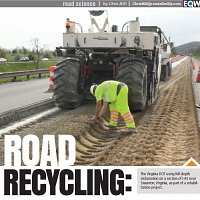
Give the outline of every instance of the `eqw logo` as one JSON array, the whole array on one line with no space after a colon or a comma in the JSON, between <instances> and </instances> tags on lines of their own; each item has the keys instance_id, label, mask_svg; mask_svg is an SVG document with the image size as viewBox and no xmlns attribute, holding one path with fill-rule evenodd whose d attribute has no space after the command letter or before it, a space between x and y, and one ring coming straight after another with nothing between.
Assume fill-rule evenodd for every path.
<instances>
[{"instance_id":1,"label":"eqw logo","mask_svg":"<svg viewBox=\"0 0 200 200\"><path fill-rule=\"evenodd\" d=\"M196 1L198 0L190 0L188 1L184 0L183 3L183 7L200 7L200 0Z\"/></svg>"}]
</instances>

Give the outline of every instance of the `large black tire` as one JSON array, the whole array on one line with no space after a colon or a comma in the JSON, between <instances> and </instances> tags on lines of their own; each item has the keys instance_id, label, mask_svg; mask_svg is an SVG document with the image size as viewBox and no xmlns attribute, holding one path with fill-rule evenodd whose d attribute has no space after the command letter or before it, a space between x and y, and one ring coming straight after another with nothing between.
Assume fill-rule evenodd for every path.
<instances>
[{"instance_id":1,"label":"large black tire","mask_svg":"<svg viewBox=\"0 0 200 200\"><path fill-rule=\"evenodd\" d=\"M147 99L147 68L143 60L141 59L134 59L126 58L121 61L118 68L117 79L118 81L126 83L129 89L129 106L132 111L140 111L144 109L146 105Z\"/></svg>"},{"instance_id":2,"label":"large black tire","mask_svg":"<svg viewBox=\"0 0 200 200\"><path fill-rule=\"evenodd\" d=\"M171 61L168 65L169 69L168 75L169 77L172 76L172 64Z\"/></svg>"},{"instance_id":3,"label":"large black tire","mask_svg":"<svg viewBox=\"0 0 200 200\"><path fill-rule=\"evenodd\" d=\"M161 68L161 75L160 80L163 81L167 81L169 76L169 68L168 64L166 65L162 65Z\"/></svg>"},{"instance_id":4,"label":"large black tire","mask_svg":"<svg viewBox=\"0 0 200 200\"><path fill-rule=\"evenodd\" d=\"M55 69L54 74L53 82L54 84L54 92L53 97L56 105L59 107L66 109L73 109L77 107L82 103L83 99L83 92L79 92L79 85L78 87L80 72L80 62L75 59L67 59L60 62L58 63Z\"/></svg>"}]
</instances>

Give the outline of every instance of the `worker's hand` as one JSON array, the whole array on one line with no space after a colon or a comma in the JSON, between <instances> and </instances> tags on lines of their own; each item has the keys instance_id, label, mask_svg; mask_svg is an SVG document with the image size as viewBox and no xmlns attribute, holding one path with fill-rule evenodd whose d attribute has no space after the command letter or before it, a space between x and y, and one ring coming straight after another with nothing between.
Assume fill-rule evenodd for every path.
<instances>
[{"instance_id":1,"label":"worker's hand","mask_svg":"<svg viewBox=\"0 0 200 200\"><path fill-rule=\"evenodd\" d=\"M102 123L104 120L102 117L99 117L98 120Z\"/></svg>"},{"instance_id":2,"label":"worker's hand","mask_svg":"<svg viewBox=\"0 0 200 200\"><path fill-rule=\"evenodd\" d=\"M93 121L94 122L98 120L97 116L95 114L91 119L90 117L90 121Z\"/></svg>"}]
</instances>

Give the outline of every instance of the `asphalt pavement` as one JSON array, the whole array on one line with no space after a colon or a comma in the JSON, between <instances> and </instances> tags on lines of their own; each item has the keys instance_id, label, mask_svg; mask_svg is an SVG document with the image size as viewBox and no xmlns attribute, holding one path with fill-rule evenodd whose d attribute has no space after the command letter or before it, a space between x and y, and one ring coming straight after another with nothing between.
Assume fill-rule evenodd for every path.
<instances>
[{"instance_id":1,"label":"asphalt pavement","mask_svg":"<svg viewBox=\"0 0 200 200\"><path fill-rule=\"evenodd\" d=\"M48 78L44 78L46 79L40 79L32 80L21 82L16 82L4 84L0 85L0 113L16 108L23 106L24 106L50 98L52 95L52 93L47 93L49 81Z\"/></svg>"}]
</instances>

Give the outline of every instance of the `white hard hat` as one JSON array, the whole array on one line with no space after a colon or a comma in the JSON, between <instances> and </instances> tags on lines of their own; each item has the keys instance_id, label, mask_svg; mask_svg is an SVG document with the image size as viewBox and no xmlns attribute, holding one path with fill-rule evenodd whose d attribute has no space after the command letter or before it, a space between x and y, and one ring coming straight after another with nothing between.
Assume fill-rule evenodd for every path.
<instances>
[{"instance_id":1,"label":"white hard hat","mask_svg":"<svg viewBox=\"0 0 200 200\"><path fill-rule=\"evenodd\" d=\"M98 85L97 84L93 84L90 88L90 92L94 95L95 95L95 90Z\"/></svg>"}]
</instances>

